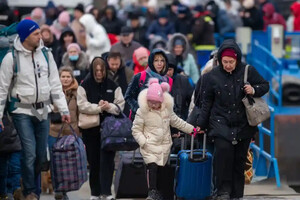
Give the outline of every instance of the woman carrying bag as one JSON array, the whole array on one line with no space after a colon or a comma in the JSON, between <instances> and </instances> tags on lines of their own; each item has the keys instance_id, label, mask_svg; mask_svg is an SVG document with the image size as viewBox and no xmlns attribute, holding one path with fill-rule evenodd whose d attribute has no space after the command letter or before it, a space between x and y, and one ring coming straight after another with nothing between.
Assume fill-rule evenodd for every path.
<instances>
[{"instance_id":1,"label":"woman carrying bag","mask_svg":"<svg viewBox=\"0 0 300 200\"><path fill-rule=\"evenodd\" d=\"M70 124L74 129L77 135L79 136L80 132L77 125L78 123L78 110L76 97L77 95L78 84L74 76L73 75L73 70L72 68L68 66L64 66L59 69L59 73L61 82L68 106L70 113L71 118L71 122ZM48 144L50 152L51 154L51 150L53 145L56 141L60 130L63 124L61 120L61 116L56 107L54 107L53 111L51 114L51 119L50 130L48 138ZM55 192L55 198L57 200L67 200L68 198L67 193ZM69 135L73 133L72 132L70 128L70 126L64 126L62 132L61 137L65 135ZM54 190L55 191L55 187Z\"/></svg>"},{"instance_id":2,"label":"woman carrying bag","mask_svg":"<svg viewBox=\"0 0 300 200\"><path fill-rule=\"evenodd\" d=\"M261 97L269 91L269 83L258 73L254 67L250 66L248 70L248 83L244 84L244 74L247 69L245 64L241 62L241 50L234 40L225 40L218 50L218 66L214 68L203 77L203 91L201 91L203 95L202 107L201 107L197 125L203 129L208 128L208 135L214 137L214 172L216 197L212 199L220 200L241 199L244 194L244 183L245 181L244 172L248 149L251 140L257 131L257 127L249 125L246 114L246 110L242 100L246 96L253 98Z\"/></svg>"},{"instance_id":3,"label":"woman carrying bag","mask_svg":"<svg viewBox=\"0 0 300 200\"><path fill-rule=\"evenodd\" d=\"M115 152L111 151L106 151L101 149L101 139L100 124L105 118L111 114L115 115L119 115L119 110L115 103L123 110L124 109L125 101L123 97L121 88L116 85L113 81L107 78L107 65L104 59L100 57L95 57L91 63L89 74L78 89L77 98L77 103L80 113L87 115L100 117L100 123L96 124L92 127L86 129L82 129L83 140L85 144L87 153L87 157L90 168L89 180L91 192L90 200L96 200L100 199L100 195L108 199L112 199L111 190L114 168L114 162ZM80 121L79 122L82 128L84 124Z\"/></svg>"}]
</instances>

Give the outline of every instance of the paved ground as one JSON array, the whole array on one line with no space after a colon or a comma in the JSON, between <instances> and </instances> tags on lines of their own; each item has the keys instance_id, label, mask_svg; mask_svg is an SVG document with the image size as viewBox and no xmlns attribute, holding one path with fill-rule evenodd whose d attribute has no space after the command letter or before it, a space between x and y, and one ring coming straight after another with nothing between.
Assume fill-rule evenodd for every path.
<instances>
[{"instance_id":1,"label":"paved ground","mask_svg":"<svg viewBox=\"0 0 300 200\"><path fill-rule=\"evenodd\" d=\"M275 182L275 180L271 179L267 179L269 180L262 180L256 181L254 180L250 185L246 185L245 190L245 196L243 200L273 200L271 199L278 200L300 200L300 194L296 193L294 190L289 187L288 186L284 180L281 181L281 188L277 188ZM68 193L70 200L87 200L89 199L90 191L88 184L89 183L85 183L79 191L73 192ZM53 195L42 195L40 200L52 200L54 199ZM122 199L125 200L131 200L129 199Z\"/></svg>"}]
</instances>

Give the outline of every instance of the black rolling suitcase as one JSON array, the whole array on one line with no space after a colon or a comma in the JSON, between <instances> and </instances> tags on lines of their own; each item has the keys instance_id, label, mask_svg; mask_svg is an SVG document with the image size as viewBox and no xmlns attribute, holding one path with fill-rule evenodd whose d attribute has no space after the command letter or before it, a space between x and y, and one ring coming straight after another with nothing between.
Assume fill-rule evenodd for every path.
<instances>
[{"instance_id":1,"label":"black rolling suitcase","mask_svg":"<svg viewBox=\"0 0 300 200\"><path fill-rule=\"evenodd\" d=\"M114 187L116 195L116 198L146 198L148 193L147 182L146 178L145 167L143 159L140 153L134 152L124 152L121 156L121 160L115 176Z\"/></svg>"}]
</instances>

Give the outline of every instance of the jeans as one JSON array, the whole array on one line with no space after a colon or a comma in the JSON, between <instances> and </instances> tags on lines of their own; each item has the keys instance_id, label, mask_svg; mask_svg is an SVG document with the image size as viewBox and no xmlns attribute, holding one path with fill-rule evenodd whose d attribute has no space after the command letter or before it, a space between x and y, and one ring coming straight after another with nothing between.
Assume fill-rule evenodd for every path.
<instances>
[{"instance_id":1,"label":"jeans","mask_svg":"<svg viewBox=\"0 0 300 200\"><path fill-rule=\"evenodd\" d=\"M23 114L12 114L13 123L19 135L22 144L21 169L22 181L24 188L23 192L25 196L31 193L40 193L40 174L43 162L45 162L46 158L46 150L49 131L50 126L49 121L49 116L47 120L39 121L35 116L31 116Z\"/></svg>"},{"instance_id":2,"label":"jeans","mask_svg":"<svg viewBox=\"0 0 300 200\"><path fill-rule=\"evenodd\" d=\"M3 195L9 193L13 194L14 191L20 187L21 170L20 161L21 153L19 152L13 152L15 153L10 153L3 155L0 156L0 195Z\"/></svg>"}]
</instances>

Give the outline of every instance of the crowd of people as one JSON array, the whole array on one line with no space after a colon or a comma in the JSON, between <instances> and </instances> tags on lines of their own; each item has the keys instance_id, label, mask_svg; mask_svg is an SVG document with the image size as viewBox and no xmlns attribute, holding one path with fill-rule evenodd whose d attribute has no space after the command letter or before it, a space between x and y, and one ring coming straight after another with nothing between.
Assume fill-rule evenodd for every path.
<instances>
[{"instance_id":1,"label":"crowd of people","mask_svg":"<svg viewBox=\"0 0 300 200\"><path fill-rule=\"evenodd\" d=\"M35 8L30 14L17 19L4 1L0 3L0 14L8 14L5 20L0 19L0 24L9 25L16 21L20 21L17 28L18 34L14 42L15 51L6 55L1 63L0 74L0 113L2 132L0 136L0 199L19 199L34 200L39 199L41 194L40 173L47 159L47 145L51 155L51 148L56 141L60 131L65 135L71 134L72 130L67 125L61 129L63 123L70 123L77 135L81 137L86 147L87 158L89 165L89 184L91 191L90 200L110 200L115 198L112 194L111 187L114 173L116 152L101 149L101 136L100 125L108 115L119 115L119 108L133 120L132 133L138 143L147 168L149 193L147 200L162 200L157 183L159 169L165 166L169 153L177 148L171 148L173 140L180 136L180 131L191 134L201 133L206 130L212 143L211 151L214 155L213 171L214 175L212 199L220 200L239 199L243 198L244 182L244 167L250 142L258 129L248 125L242 98L246 95L257 97L263 96L269 89L268 82L263 79L253 67L249 68L248 84L244 86L243 79L245 68L239 46L232 40L225 41L205 67L195 59L195 50L216 50L214 33L224 34L230 32L241 26L249 27L253 30L265 30L269 24L282 24L285 29L295 31L300 27L298 23L300 3L296 2L291 6L292 15L286 23L271 0L259 0L259 4L255 4L255 0L207 0L193 6L187 1L175 1L158 9L156 0L116 4L109 1L103 10L79 4L71 11L61 6L57 7L50 0L46 8ZM100 124L92 128L84 129L78 126L80 113L100 116ZM184 121L188 118L190 103L200 108L200 116L196 128ZM13 149L5 150L1 137L9 132L14 143ZM66 200L69 196L64 192L58 192L54 189L56 200ZM17 70L15 68L14 52L18 55ZM7 120L11 116L12 122Z\"/></svg>"}]
</instances>

